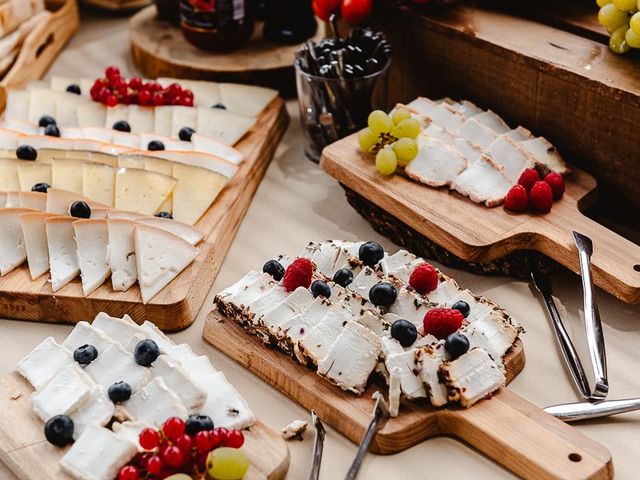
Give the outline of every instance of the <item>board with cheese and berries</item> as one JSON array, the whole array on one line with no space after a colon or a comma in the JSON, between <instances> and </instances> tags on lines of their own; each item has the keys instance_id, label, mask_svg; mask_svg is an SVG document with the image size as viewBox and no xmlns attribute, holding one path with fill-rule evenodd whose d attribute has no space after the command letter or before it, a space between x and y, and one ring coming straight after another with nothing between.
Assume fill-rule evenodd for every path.
<instances>
[{"instance_id":1,"label":"board with cheese and berries","mask_svg":"<svg viewBox=\"0 0 640 480\"><path fill-rule=\"evenodd\" d=\"M27 320L78 322L108 307L115 313L133 312L134 320L151 319L162 329L175 330L188 326L196 315L239 224L285 130L288 118L282 101L273 90L243 85L161 79L153 81L122 77L116 67L108 67L103 77L91 81L53 77L48 84L9 91L8 104L0 125L0 291L7 302L0 303L0 316Z\"/></svg>"},{"instance_id":2,"label":"board with cheese and berries","mask_svg":"<svg viewBox=\"0 0 640 480\"><path fill-rule=\"evenodd\" d=\"M432 436L447 434L461 439L524 478L563 478L550 475L549 466L567 473L566 478L608 478L610 456L605 448L511 393L505 386L524 368L524 352L520 336L523 331L517 320L488 298L472 293L429 263L404 250L388 254L377 242L354 242L334 240L308 244L297 256L277 255L214 296L217 309L206 319L203 335L206 340L280 391L306 408L315 410L322 419L357 444L368 429L376 398L381 394L388 403L390 418L383 422L369 447L376 453L389 454L405 450ZM569 459L569 453L578 453L587 461L577 465Z\"/></svg>"}]
</instances>

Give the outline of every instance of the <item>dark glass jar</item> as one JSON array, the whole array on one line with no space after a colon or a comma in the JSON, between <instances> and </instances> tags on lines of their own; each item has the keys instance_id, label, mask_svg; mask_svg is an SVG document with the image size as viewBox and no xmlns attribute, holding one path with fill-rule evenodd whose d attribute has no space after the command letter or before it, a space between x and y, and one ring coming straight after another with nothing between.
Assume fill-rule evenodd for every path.
<instances>
[{"instance_id":1,"label":"dark glass jar","mask_svg":"<svg viewBox=\"0 0 640 480\"><path fill-rule=\"evenodd\" d=\"M180 25L180 9L179 0L155 0L155 3L157 10L158 17L162 20L170 22L175 25Z\"/></svg>"},{"instance_id":2,"label":"dark glass jar","mask_svg":"<svg viewBox=\"0 0 640 480\"><path fill-rule=\"evenodd\" d=\"M180 0L180 23L183 34L187 41L199 48L207 50L214 50L229 51L238 49L247 44L253 34L254 24L252 2L247 0Z\"/></svg>"},{"instance_id":3,"label":"dark glass jar","mask_svg":"<svg viewBox=\"0 0 640 480\"><path fill-rule=\"evenodd\" d=\"M317 28L317 22L311 6L311 0L272 0L268 5L263 33L265 40L279 44L288 44L292 45L299 44L311 37L315 35Z\"/></svg>"}]
</instances>

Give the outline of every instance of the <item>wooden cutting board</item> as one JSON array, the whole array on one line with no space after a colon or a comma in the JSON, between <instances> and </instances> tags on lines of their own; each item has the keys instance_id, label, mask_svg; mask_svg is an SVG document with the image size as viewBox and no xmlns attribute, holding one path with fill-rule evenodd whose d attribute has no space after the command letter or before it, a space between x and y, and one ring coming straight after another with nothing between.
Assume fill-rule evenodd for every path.
<instances>
[{"instance_id":1,"label":"wooden cutting board","mask_svg":"<svg viewBox=\"0 0 640 480\"><path fill-rule=\"evenodd\" d=\"M196 225L205 235L204 240L198 246L200 252L192 264L146 305L142 303L139 287L135 285L126 292L116 292L112 290L109 280L87 297L83 296L81 284L79 277L54 294L51 288L48 274L32 281L26 264L0 278L0 317L43 322L72 323L89 319L103 311L119 318L128 313L138 324L148 319L165 331L174 331L186 328L193 322L214 280L258 186L288 125L288 117L283 101L277 98L262 113L250 131L236 146L246 157L236 175Z\"/></svg>"},{"instance_id":2,"label":"wooden cutting board","mask_svg":"<svg viewBox=\"0 0 640 480\"><path fill-rule=\"evenodd\" d=\"M613 478L613 465L608 450L570 426L556 419L512 393L507 388L503 388L489 400L481 401L469 409L453 408L439 408L402 401L399 417L387 420L372 442L371 450L376 453L391 454L404 450L436 435L450 435L469 444L521 477L533 480L555 479L576 480L582 479L601 480ZM371 384L366 392L359 397L341 390L282 352L267 346L259 339L246 333L239 324L214 310L206 320L203 333L204 339L281 392L307 409L315 409L321 419L356 443L360 442L369 423L374 404L371 395L376 389L387 395L387 386ZM518 341L505 358L508 382L524 368L525 359L522 342Z\"/></svg>"},{"instance_id":3,"label":"wooden cutting board","mask_svg":"<svg viewBox=\"0 0 640 480\"><path fill-rule=\"evenodd\" d=\"M566 180L566 190L562 199L554 204L550 214L525 213L515 214L507 211L502 207L490 208L477 204L455 192L432 188L399 175L384 178L375 169L373 156L365 154L359 150L356 133L325 148L321 162L322 168L341 183L381 208L422 235L459 257L469 262L489 262L512 252L526 249L539 251L575 272L579 272L578 254L571 233L575 229L591 238L594 246L592 261L594 282L601 288L627 303L640 303L640 247L595 222L581 213L595 202L597 185L594 177L575 167Z\"/></svg>"},{"instance_id":4,"label":"wooden cutting board","mask_svg":"<svg viewBox=\"0 0 640 480\"><path fill-rule=\"evenodd\" d=\"M49 444L44 437L44 425L31 409L30 396L34 390L24 378L14 372L0 378L0 415L0 458L20 480L51 479L68 480L72 478L60 469L59 461L69 447L62 449ZM290 457L288 447L282 436L259 422L254 427L244 432L245 442L242 448L252 463L243 480L279 480L284 478L288 470Z\"/></svg>"}]
</instances>

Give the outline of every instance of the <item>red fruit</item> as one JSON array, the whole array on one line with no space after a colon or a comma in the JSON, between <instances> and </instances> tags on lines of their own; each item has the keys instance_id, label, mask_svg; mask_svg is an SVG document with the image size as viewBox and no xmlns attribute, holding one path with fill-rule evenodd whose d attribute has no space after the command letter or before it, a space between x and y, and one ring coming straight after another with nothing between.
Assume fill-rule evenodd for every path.
<instances>
[{"instance_id":1,"label":"red fruit","mask_svg":"<svg viewBox=\"0 0 640 480\"><path fill-rule=\"evenodd\" d=\"M162 453L162 458L165 464L170 467L177 468L183 464L185 456L183 452L179 447L173 445L166 448Z\"/></svg>"},{"instance_id":2,"label":"red fruit","mask_svg":"<svg viewBox=\"0 0 640 480\"><path fill-rule=\"evenodd\" d=\"M510 189L506 196L504 203L507 210L514 212L522 212L527 210L529 198L526 190L524 186L517 184Z\"/></svg>"},{"instance_id":3,"label":"red fruit","mask_svg":"<svg viewBox=\"0 0 640 480\"><path fill-rule=\"evenodd\" d=\"M171 440L175 441L179 437L185 433L186 426L185 422L181 419L177 417L172 417L166 420L162 426L162 430L165 435Z\"/></svg>"},{"instance_id":4,"label":"red fruit","mask_svg":"<svg viewBox=\"0 0 640 480\"><path fill-rule=\"evenodd\" d=\"M240 448L244 443L244 436L242 432L238 430L230 430L224 443L224 447L236 448Z\"/></svg>"},{"instance_id":5,"label":"red fruit","mask_svg":"<svg viewBox=\"0 0 640 480\"><path fill-rule=\"evenodd\" d=\"M353 25L363 22L370 14L373 8L373 0L343 0L341 10L342 17L349 23Z\"/></svg>"},{"instance_id":6,"label":"red fruit","mask_svg":"<svg viewBox=\"0 0 640 480\"><path fill-rule=\"evenodd\" d=\"M110 66L105 69L105 76L110 80L121 77L121 75L120 71L117 67L113 66Z\"/></svg>"},{"instance_id":7,"label":"red fruit","mask_svg":"<svg viewBox=\"0 0 640 480\"><path fill-rule=\"evenodd\" d=\"M105 100L105 104L110 107L113 107L117 105L118 101L116 96L112 94L108 96L107 96Z\"/></svg>"},{"instance_id":8,"label":"red fruit","mask_svg":"<svg viewBox=\"0 0 640 480\"><path fill-rule=\"evenodd\" d=\"M179 101L179 105L190 107L192 107L194 103L193 97L183 97L185 96L181 97Z\"/></svg>"},{"instance_id":9,"label":"red fruit","mask_svg":"<svg viewBox=\"0 0 640 480\"><path fill-rule=\"evenodd\" d=\"M155 455L150 457L147 461L146 465L146 469L149 474L156 475L162 471L164 464L162 460L159 456Z\"/></svg>"},{"instance_id":10,"label":"red fruit","mask_svg":"<svg viewBox=\"0 0 640 480\"><path fill-rule=\"evenodd\" d=\"M297 258L286 270L282 282L282 284L287 292L291 292L300 287L309 288L311 282L313 271L313 264L309 259L303 258Z\"/></svg>"},{"instance_id":11,"label":"red fruit","mask_svg":"<svg viewBox=\"0 0 640 480\"><path fill-rule=\"evenodd\" d=\"M146 450L151 450L155 448L159 445L160 436L158 432L154 429L150 428L145 428L140 432L139 436L139 440L140 446Z\"/></svg>"},{"instance_id":12,"label":"red fruit","mask_svg":"<svg viewBox=\"0 0 640 480\"><path fill-rule=\"evenodd\" d=\"M212 431L201 431L197 432L193 439L195 448L199 452L204 453L209 452L212 448Z\"/></svg>"},{"instance_id":13,"label":"red fruit","mask_svg":"<svg viewBox=\"0 0 640 480\"><path fill-rule=\"evenodd\" d=\"M551 188L553 196L554 201L559 199L563 196L565 189L565 183L564 178L560 174L555 172L551 172L545 176L544 180Z\"/></svg>"},{"instance_id":14,"label":"red fruit","mask_svg":"<svg viewBox=\"0 0 640 480\"><path fill-rule=\"evenodd\" d=\"M133 77L129 80L128 85L129 87L134 90L140 90L140 89L142 85L142 80L138 77Z\"/></svg>"},{"instance_id":15,"label":"red fruit","mask_svg":"<svg viewBox=\"0 0 640 480\"><path fill-rule=\"evenodd\" d=\"M438 274L435 268L430 264L425 262L416 267L409 278L409 283L419 294L424 295L436 289L438 284Z\"/></svg>"},{"instance_id":16,"label":"red fruit","mask_svg":"<svg viewBox=\"0 0 640 480\"><path fill-rule=\"evenodd\" d=\"M196 454L195 459L195 463L199 471L201 472L205 471L207 458L209 452L201 452Z\"/></svg>"},{"instance_id":17,"label":"red fruit","mask_svg":"<svg viewBox=\"0 0 640 480\"><path fill-rule=\"evenodd\" d=\"M210 438L211 446L210 450L217 448L222 445L225 439L220 431L220 429L215 429L211 431L210 432Z\"/></svg>"},{"instance_id":18,"label":"red fruit","mask_svg":"<svg viewBox=\"0 0 640 480\"><path fill-rule=\"evenodd\" d=\"M530 205L536 210L542 213L546 213L550 211L553 204L553 193L549 184L543 181L538 181L533 186L530 193Z\"/></svg>"},{"instance_id":19,"label":"red fruit","mask_svg":"<svg viewBox=\"0 0 640 480\"><path fill-rule=\"evenodd\" d=\"M172 83L167 87L167 91L172 94L176 95L180 95L182 91L182 89L180 85L176 83Z\"/></svg>"},{"instance_id":20,"label":"red fruit","mask_svg":"<svg viewBox=\"0 0 640 480\"><path fill-rule=\"evenodd\" d=\"M152 102L151 100L152 105L157 106L161 106L165 105L165 97L163 93L161 92L155 92L152 97Z\"/></svg>"},{"instance_id":21,"label":"red fruit","mask_svg":"<svg viewBox=\"0 0 640 480\"><path fill-rule=\"evenodd\" d=\"M193 440L192 437L186 434L183 434L175 440L175 445L176 445L184 452L190 452L192 448L193 444Z\"/></svg>"},{"instance_id":22,"label":"red fruit","mask_svg":"<svg viewBox=\"0 0 640 480\"><path fill-rule=\"evenodd\" d=\"M535 183L540 180L539 172L533 168L529 168L524 170L519 178L517 183L525 188L528 193Z\"/></svg>"},{"instance_id":23,"label":"red fruit","mask_svg":"<svg viewBox=\"0 0 640 480\"><path fill-rule=\"evenodd\" d=\"M333 11L328 10L324 10L321 6L319 1L317 0L313 0L312 3L312 8L317 17L324 21L329 21L331 15L332 15Z\"/></svg>"},{"instance_id":24,"label":"red fruit","mask_svg":"<svg viewBox=\"0 0 640 480\"><path fill-rule=\"evenodd\" d=\"M450 308L435 308L428 311L423 319L424 335L430 334L439 339L444 339L451 334L457 331L461 326L464 318L461 312L458 310Z\"/></svg>"},{"instance_id":25,"label":"red fruit","mask_svg":"<svg viewBox=\"0 0 640 480\"><path fill-rule=\"evenodd\" d=\"M118 476L118 480L138 480L140 477L139 471L135 466L127 465L122 468L119 472Z\"/></svg>"},{"instance_id":26,"label":"red fruit","mask_svg":"<svg viewBox=\"0 0 640 480\"><path fill-rule=\"evenodd\" d=\"M141 105L150 105L152 100L152 94L149 90L145 89L140 91L138 95L138 103Z\"/></svg>"},{"instance_id":27,"label":"red fruit","mask_svg":"<svg viewBox=\"0 0 640 480\"><path fill-rule=\"evenodd\" d=\"M183 89L181 96L184 98L190 98L192 101L194 98L194 96L191 90L185 89Z\"/></svg>"}]
</instances>

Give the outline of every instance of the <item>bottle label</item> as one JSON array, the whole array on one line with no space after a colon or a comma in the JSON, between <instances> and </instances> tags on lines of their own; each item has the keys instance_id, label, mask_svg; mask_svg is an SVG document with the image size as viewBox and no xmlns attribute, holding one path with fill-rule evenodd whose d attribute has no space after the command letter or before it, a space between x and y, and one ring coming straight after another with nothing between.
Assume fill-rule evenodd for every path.
<instances>
[{"instance_id":1,"label":"bottle label","mask_svg":"<svg viewBox=\"0 0 640 480\"><path fill-rule=\"evenodd\" d=\"M223 28L234 25L238 22L242 22L246 16L245 5L245 0L180 0L181 21L191 27L202 29L216 29Z\"/></svg>"}]
</instances>

